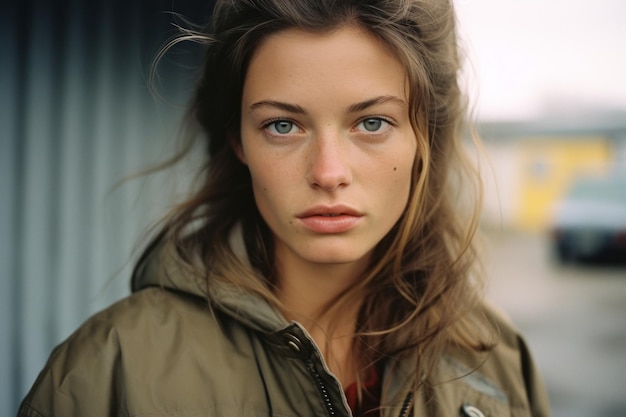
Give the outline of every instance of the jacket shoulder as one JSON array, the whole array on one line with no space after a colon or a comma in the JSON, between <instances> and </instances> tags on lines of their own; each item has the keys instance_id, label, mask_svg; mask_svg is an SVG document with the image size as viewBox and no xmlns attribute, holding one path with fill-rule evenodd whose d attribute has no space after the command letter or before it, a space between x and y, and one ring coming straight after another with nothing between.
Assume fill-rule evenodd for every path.
<instances>
[{"instance_id":1,"label":"jacket shoulder","mask_svg":"<svg viewBox=\"0 0 626 417\"><path fill-rule=\"evenodd\" d=\"M542 417L550 415L548 401L545 389L525 340L518 330L504 314L490 305L483 305L480 312L486 325L494 336L493 348L483 351L473 351L455 347L451 348L443 360L447 374L470 388L479 398L488 399L489 404L499 404L510 410L511 416L527 416Z\"/></svg>"},{"instance_id":2,"label":"jacket shoulder","mask_svg":"<svg viewBox=\"0 0 626 417\"><path fill-rule=\"evenodd\" d=\"M207 303L200 298L172 292L155 287L145 289L131 295L88 319L69 338L54 349L47 363L20 407L19 416L40 416L120 415L122 410L141 409L148 395L132 395L141 391L157 395L151 381L158 380L159 391L177 393L183 402L188 396L181 380L186 373L193 372L193 360L183 360L199 353L200 348L211 349L213 344L227 344L226 338L214 337L220 330L219 324L211 313ZM167 372L176 369L171 380L167 378Z\"/></svg>"}]
</instances>

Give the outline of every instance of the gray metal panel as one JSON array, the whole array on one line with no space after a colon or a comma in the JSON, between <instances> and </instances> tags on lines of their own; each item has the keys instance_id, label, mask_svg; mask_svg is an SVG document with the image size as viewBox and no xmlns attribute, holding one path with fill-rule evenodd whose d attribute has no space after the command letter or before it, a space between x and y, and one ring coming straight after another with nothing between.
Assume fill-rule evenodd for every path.
<instances>
[{"instance_id":1,"label":"gray metal panel","mask_svg":"<svg viewBox=\"0 0 626 417\"><path fill-rule=\"evenodd\" d=\"M0 277L0 416L15 415L20 400L31 386L54 346L64 339L90 315L128 293L134 250L144 230L162 214L170 201L162 189L175 182L164 184L167 172L115 186L120 180L170 156L173 149L178 122L194 71L167 62L161 74L179 89L168 89L167 102L160 102L149 93L146 76L151 59L167 33L172 34L171 17L162 11L171 10L171 2L79 1L26 0L7 4L0 16L0 47L4 56L0 61Z\"/></svg>"}]
</instances>

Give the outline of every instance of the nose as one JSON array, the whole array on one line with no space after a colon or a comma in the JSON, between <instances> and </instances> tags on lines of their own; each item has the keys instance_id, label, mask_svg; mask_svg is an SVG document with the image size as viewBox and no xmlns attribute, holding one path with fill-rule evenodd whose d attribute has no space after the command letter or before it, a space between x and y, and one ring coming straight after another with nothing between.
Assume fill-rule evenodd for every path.
<instances>
[{"instance_id":1,"label":"nose","mask_svg":"<svg viewBox=\"0 0 626 417\"><path fill-rule=\"evenodd\" d=\"M342 140L338 135L327 135L316 139L312 145L309 157L308 177L307 179L311 187L327 191L332 191L346 186L350 184L352 180L352 174L349 163L349 152Z\"/></svg>"}]
</instances>

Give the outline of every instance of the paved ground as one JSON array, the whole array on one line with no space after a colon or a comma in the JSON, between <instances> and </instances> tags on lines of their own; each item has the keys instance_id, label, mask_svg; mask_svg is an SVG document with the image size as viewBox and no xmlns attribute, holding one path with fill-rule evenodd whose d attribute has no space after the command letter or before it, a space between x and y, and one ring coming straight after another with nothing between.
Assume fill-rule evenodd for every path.
<instances>
[{"instance_id":1,"label":"paved ground","mask_svg":"<svg viewBox=\"0 0 626 417\"><path fill-rule=\"evenodd\" d=\"M560 265L551 259L548 242L542 235L523 235L500 232L487 234L487 268L490 278L488 292L491 299L506 311L527 338L547 385L554 417L626 417L626 265Z\"/></svg>"}]
</instances>

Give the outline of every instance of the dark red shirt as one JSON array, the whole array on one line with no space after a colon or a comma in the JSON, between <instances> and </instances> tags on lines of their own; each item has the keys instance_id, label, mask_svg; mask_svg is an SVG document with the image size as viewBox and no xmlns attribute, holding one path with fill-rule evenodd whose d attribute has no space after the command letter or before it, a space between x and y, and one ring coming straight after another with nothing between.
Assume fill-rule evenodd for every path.
<instances>
[{"instance_id":1,"label":"dark red shirt","mask_svg":"<svg viewBox=\"0 0 626 417\"><path fill-rule=\"evenodd\" d=\"M351 409L354 417L380 417L380 408L382 385L377 368L373 366L364 383L361 404L358 403L357 386L356 382L352 384L345 389L346 398Z\"/></svg>"}]
</instances>

